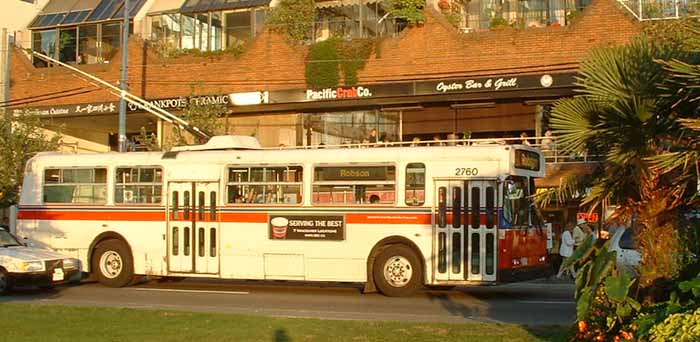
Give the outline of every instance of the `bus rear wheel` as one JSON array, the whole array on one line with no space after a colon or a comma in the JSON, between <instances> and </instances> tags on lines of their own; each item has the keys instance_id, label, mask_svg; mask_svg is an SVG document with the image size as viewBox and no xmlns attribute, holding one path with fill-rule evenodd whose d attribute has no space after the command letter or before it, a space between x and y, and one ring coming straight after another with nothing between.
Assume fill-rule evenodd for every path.
<instances>
[{"instance_id":1,"label":"bus rear wheel","mask_svg":"<svg viewBox=\"0 0 700 342\"><path fill-rule=\"evenodd\" d=\"M409 296L415 293L422 285L422 267L419 259L415 252L410 248L404 245L391 245L381 251L374 261L373 270L373 275L376 286L385 296L396 297Z\"/></svg>"},{"instance_id":2,"label":"bus rear wheel","mask_svg":"<svg viewBox=\"0 0 700 342\"><path fill-rule=\"evenodd\" d=\"M128 247L124 242L115 239L111 239L100 243L96 248L92 260L92 270L96 275L99 282L104 285L110 287L123 287L131 284L134 280L133 259Z\"/></svg>"}]
</instances>

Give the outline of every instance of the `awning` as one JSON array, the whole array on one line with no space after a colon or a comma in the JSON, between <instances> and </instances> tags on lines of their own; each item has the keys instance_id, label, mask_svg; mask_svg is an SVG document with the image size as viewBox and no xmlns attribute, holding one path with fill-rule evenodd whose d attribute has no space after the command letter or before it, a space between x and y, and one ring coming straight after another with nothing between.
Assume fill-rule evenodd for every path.
<instances>
[{"instance_id":1,"label":"awning","mask_svg":"<svg viewBox=\"0 0 700 342\"><path fill-rule=\"evenodd\" d=\"M381 0L331 0L327 1L316 1L316 8L327 8L334 7L353 6L361 4L366 5L381 2Z\"/></svg>"},{"instance_id":2,"label":"awning","mask_svg":"<svg viewBox=\"0 0 700 342\"><path fill-rule=\"evenodd\" d=\"M265 6L269 6L270 0L187 0L183 5L180 10L183 13L207 12L211 11L228 10L246 8Z\"/></svg>"},{"instance_id":3,"label":"awning","mask_svg":"<svg viewBox=\"0 0 700 342\"><path fill-rule=\"evenodd\" d=\"M30 29L35 29L61 27L101 21L115 20L123 17L123 12L124 0L51 0L44 8L29 26ZM130 5L131 9L129 15L132 19L143 6L146 0L131 0Z\"/></svg>"},{"instance_id":4,"label":"awning","mask_svg":"<svg viewBox=\"0 0 700 342\"><path fill-rule=\"evenodd\" d=\"M178 12L182 6L185 0L157 0L148 10L148 14L156 14L163 13Z\"/></svg>"},{"instance_id":5,"label":"awning","mask_svg":"<svg viewBox=\"0 0 700 342\"><path fill-rule=\"evenodd\" d=\"M554 164L550 163L546 164L545 178L538 179L535 180L535 184L537 188L550 188L557 187L568 178L572 176L581 177L591 176L598 166L597 163L582 163L566 163Z\"/></svg>"}]
</instances>

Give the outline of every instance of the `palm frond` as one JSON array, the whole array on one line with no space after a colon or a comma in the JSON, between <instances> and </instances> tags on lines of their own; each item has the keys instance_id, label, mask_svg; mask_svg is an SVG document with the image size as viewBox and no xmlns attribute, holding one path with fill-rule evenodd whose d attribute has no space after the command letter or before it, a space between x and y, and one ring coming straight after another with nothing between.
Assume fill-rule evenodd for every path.
<instances>
[{"instance_id":1,"label":"palm frond","mask_svg":"<svg viewBox=\"0 0 700 342\"><path fill-rule=\"evenodd\" d=\"M693 130L700 131L700 119L678 119L679 123L685 128Z\"/></svg>"}]
</instances>

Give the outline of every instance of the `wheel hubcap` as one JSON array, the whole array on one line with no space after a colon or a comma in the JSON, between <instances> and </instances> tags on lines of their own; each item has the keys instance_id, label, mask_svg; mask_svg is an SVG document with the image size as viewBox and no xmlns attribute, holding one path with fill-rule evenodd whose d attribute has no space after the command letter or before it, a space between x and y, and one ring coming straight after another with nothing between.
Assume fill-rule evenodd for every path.
<instances>
[{"instance_id":1,"label":"wheel hubcap","mask_svg":"<svg viewBox=\"0 0 700 342\"><path fill-rule=\"evenodd\" d=\"M117 252L111 251L103 253L100 259L100 266L101 272L106 278L112 279L118 277L122 270L123 265L121 256Z\"/></svg>"},{"instance_id":2,"label":"wheel hubcap","mask_svg":"<svg viewBox=\"0 0 700 342\"><path fill-rule=\"evenodd\" d=\"M384 276L387 281L391 286L396 287L403 287L408 284L412 277L412 265L405 257L401 256L394 256L387 260L384 266Z\"/></svg>"}]
</instances>

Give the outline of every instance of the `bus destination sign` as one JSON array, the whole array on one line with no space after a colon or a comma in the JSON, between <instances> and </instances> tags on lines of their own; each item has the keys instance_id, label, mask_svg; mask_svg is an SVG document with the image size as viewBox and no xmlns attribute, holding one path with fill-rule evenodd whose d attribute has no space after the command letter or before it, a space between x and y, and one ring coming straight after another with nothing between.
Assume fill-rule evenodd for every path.
<instances>
[{"instance_id":1,"label":"bus destination sign","mask_svg":"<svg viewBox=\"0 0 700 342\"><path fill-rule=\"evenodd\" d=\"M321 181L340 181L344 180L349 181L376 180L387 180L387 167L383 166L371 166L369 167L322 167L316 168L317 175L316 180Z\"/></svg>"},{"instance_id":2,"label":"bus destination sign","mask_svg":"<svg viewBox=\"0 0 700 342\"><path fill-rule=\"evenodd\" d=\"M287 214L270 215L269 220L269 239L274 240L316 240L339 241L345 240L345 221L344 216L340 215L334 216L299 215Z\"/></svg>"},{"instance_id":3,"label":"bus destination sign","mask_svg":"<svg viewBox=\"0 0 700 342\"><path fill-rule=\"evenodd\" d=\"M527 150L515 150L515 156L514 167L516 168L534 171L540 171L540 155L535 152Z\"/></svg>"}]
</instances>

